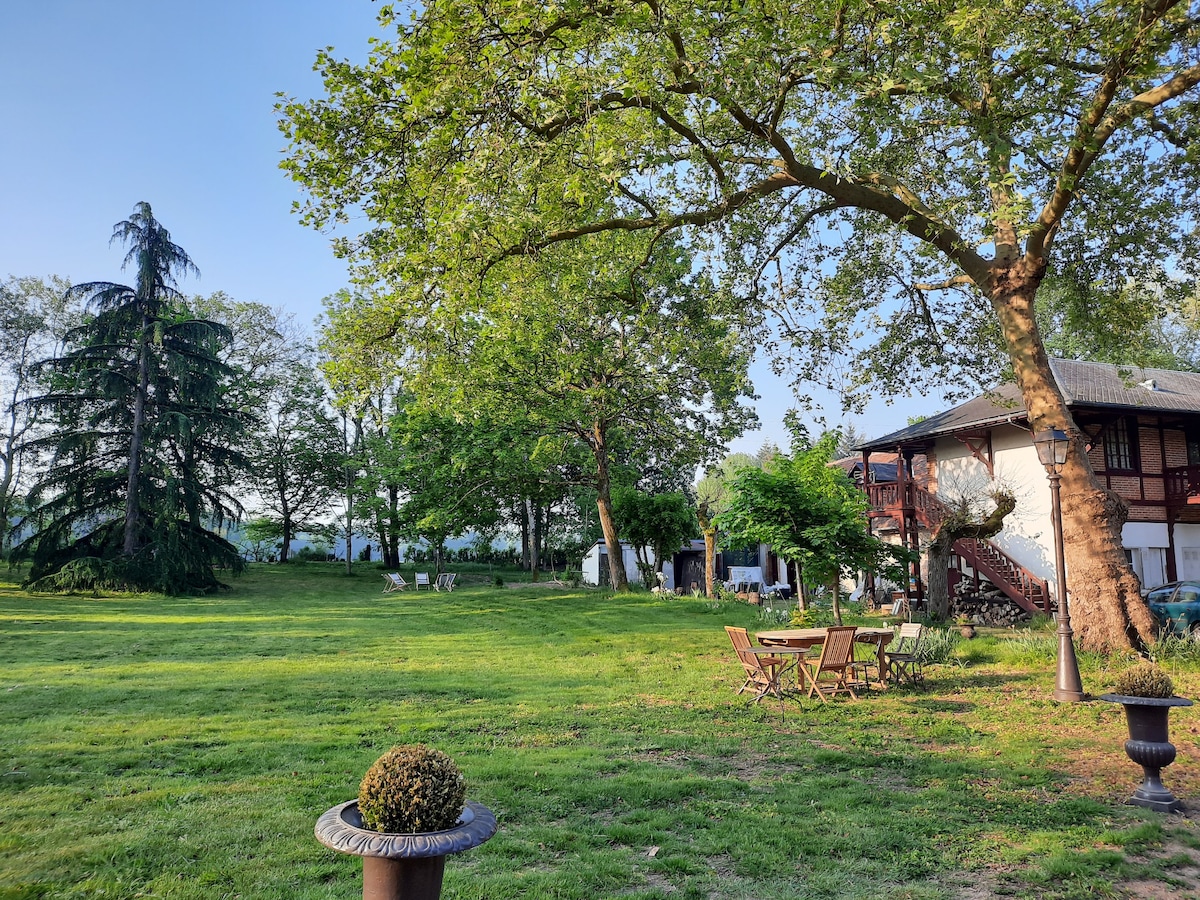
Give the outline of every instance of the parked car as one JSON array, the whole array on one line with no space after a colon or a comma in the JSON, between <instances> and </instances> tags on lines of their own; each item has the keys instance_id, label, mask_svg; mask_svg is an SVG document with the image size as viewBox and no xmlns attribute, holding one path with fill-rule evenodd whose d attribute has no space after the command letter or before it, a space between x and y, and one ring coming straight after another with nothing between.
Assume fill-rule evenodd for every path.
<instances>
[{"instance_id":1,"label":"parked car","mask_svg":"<svg viewBox=\"0 0 1200 900\"><path fill-rule=\"evenodd\" d=\"M1181 635L1191 635L1195 640L1200 640L1200 581L1182 581L1167 584L1151 589L1145 596L1152 614L1160 626L1166 631Z\"/></svg>"}]
</instances>

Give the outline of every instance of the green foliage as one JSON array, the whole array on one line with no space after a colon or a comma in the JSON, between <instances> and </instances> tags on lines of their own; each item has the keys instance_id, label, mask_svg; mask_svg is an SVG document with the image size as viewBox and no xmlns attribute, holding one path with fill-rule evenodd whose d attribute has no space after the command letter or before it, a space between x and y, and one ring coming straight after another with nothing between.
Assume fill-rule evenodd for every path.
<instances>
[{"instance_id":1,"label":"green foliage","mask_svg":"<svg viewBox=\"0 0 1200 900\"><path fill-rule=\"evenodd\" d=\"M93 315L65 334L65 353L42 363L49 389L29 404L50 419L50 430L28 444L51 455L50 462L31 489L24 527L33 533L14 549L15 556L32 560L31 579L53 586L55 573L73 559L95 557L111 562L110 570L132 587L169 593L212 590L219 585L213 566L239 571L244 564L234 546L204 526L233 519L241 508L229 489L246 460L235 446L249 417L225 403L232 373L217 357L222 344L229 339L228 328L193 317L175 285L175 274L196 271L189 258L153 217L149 205L141 202L129 219L114 226L114 238L130 245L125 262L137 265L136 286L97 281L72 287L71 297L85 298Z\"/></svg>"},{"instance_id":2,"label":"green foliage","mask_svg":"<svg viewBox=\"0 0 1200 900\"><path fill-rule=\"evenodd\" d=\"M777 455L766 469L745 468L733 478L727 508L715 519L732 544L746 546L767 543L782 559L799 564L806 583L817 585L866 569L896 581L906 578L904 567L909 554L866 533L866 497L841 470L827 465L836 447L837 434L827 434L813 447L800 440L793 456Z\"/></svg>"},{"instance_id":3,"label":"green foliage","mask_svg":"<svg viewBox=\"0 0 1200 900\"><path fill-rule=\"evenodd\" d=\"M70 559L57 572L32 581L29 585L29 590L40 591L58 591L67 593L129 590L131 586L120 575L118 561L89 556Z\"/></svg>"},{"instance_id":4,"label":"green foliage","mask_svg":"<svg viewBox=\"0 0 1200 900\"><path fill-rule=\"evenodd\" d=\"M795 628L811 628L828 627L836 624L834 618L833 612L831 607L812 602L805 607L796 607L791 609L789 625Z\"/></svg>"},{"instance_id":5,"label":"green foliage","mask_svg":"<svg viewBox=\"0 0 1200 900\"><path fill-rule=\"evenodd\" d=\"M663 562L669 560L690 539L696 535L698 527L695 510L683 492L649 493L630 487L618 487L613 490L613 513L619 535L634 546L644 585L654 585L654 571L661 571ZM647 549L653 552L654 564L649 563Z\"/></svg>"},{"instance_id":6,"label":"green foliage","mask_svg":"<svg viewBox=\"0 0 1200 900\"><path fill-rule=\"evenodd\" d=\"M1113 693L1130 696L1150 698L1171 698L1174 693L1174 686L1171 677L1155 664L1148 662L1141 662L1120 672L1113 683Z\"/></svg>"},{"instance_id":7,"label":"green foliage","mask_svg":"<svg viewBox=\"0 0 1200 900\"><path fill-rule=\"evenodd\" d=\"M465 798L465 782L458 766L445 753L421 744L395 746L380 757L369 769L362 780L358 794L358 808L367 827L377 831L393 833L415 833L439 831L453 827L462 814Z\"/></svg>"},{"instance_id":8,"label":"green foliage","mask_svg":"<svg viewBox=\"0 0 1200 900\"><path fill-rule=\"evenodd\" d=\"M924 631L918 651L919 659L923 665L943 664L956 659L956 653L963 639L960 633L956 629L928 627Z\"/></svg>"}]
</instances>

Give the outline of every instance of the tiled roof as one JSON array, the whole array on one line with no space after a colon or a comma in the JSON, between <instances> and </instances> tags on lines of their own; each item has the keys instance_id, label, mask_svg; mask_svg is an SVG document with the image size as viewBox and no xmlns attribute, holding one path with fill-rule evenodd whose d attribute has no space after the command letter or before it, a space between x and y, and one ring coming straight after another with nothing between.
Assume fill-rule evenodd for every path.
<instances>
[{"instance_id":1,"label":"tiled roof","mask_svg":"<svg viewBox=\"0 0 1200 900\"><path fill-rule=\"evenodd\" d=\"M1119 409L1200 414L1200 373L1136 367L1119 367L1112 364L1056 359L1050 359L1051 369L1069 407L1104 407ZM865 442L856 448L862 450L884 450L917 440L988 427L1014 419L1023 419L1026 411L1016 384L1004 384L990 392L892 433Z\"/></svg>"}]
</instances>

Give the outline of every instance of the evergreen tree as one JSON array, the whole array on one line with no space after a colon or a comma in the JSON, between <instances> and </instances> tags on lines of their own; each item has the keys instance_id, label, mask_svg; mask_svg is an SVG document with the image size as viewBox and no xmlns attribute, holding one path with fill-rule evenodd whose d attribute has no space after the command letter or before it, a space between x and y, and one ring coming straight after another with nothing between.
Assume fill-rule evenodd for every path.
<instances>
[{"instance_id":1,"label":"evergreen tree","mask_svg":"<svg viewBox=\"0 0 1200 900\"><path fill-rule=\"evenodd\" d=\"M216 588L213 565L238 569L244 564L233 545L208 529L241 510L225 488L244 461L234 448L246 416L222 404L231 371L216 356L230 334L226 327L193 317L175 285L175 274L197 271L189 258L153 217L149 204L139 203L131 217L115 226L113 238L131 246L124 262L138 268L134 287L104 281L82 284L70 289L95 314L66 335L66 352L43 363L52 388L32 402L53 424L50 432L33 443L51 452L50 464L31 492L25 525L34 532L14 550L33 559L31 577L39 586L65 588L116 586L173 593Z\"/></svg>"}]
</instances>

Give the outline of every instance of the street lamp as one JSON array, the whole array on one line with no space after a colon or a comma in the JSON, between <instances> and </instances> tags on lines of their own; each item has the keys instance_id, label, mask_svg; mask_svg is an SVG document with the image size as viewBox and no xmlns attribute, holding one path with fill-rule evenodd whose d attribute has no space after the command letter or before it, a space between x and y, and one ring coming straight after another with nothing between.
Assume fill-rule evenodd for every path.
<instances>
[{"instance_id":1,"label":"street lamp","mask_svg":"<svg viewBox=\"0 0 1200 900\"><path fill-rule=\"evenodd\" d=\"M1079 702L1084 698L1074 647L1065 583L1065 566L1060 497L1060 468L1066 461L1069 439L1066 433L1055 427L1035 433L1033 439L1040 462L1045 466L1050 483L1053 529L1055 550L1058 652L1056 681L1053 698L1059 701Z\"/></svg>"}]
</instances>

